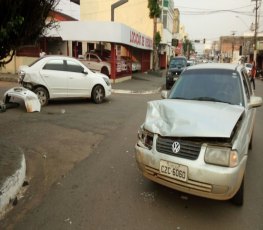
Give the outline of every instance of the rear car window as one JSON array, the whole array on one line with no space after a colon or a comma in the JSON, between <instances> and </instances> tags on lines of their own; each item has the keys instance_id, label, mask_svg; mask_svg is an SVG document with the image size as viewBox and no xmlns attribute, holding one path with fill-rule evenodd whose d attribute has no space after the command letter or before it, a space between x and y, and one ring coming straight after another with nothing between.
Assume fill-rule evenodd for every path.
<instances>
[{"instance_id":1,"label":"rear car window","mask_svg":"<svg viewBox=\"0 0 263 230\"><path fill-rule=\"evenodd\" d=\"M43 69L48 70L64 71L65 71L64 65L64 61L63 60L59 60L53 59L55 60L50 60L44 65Z\"/></svg>"}]
</instances>

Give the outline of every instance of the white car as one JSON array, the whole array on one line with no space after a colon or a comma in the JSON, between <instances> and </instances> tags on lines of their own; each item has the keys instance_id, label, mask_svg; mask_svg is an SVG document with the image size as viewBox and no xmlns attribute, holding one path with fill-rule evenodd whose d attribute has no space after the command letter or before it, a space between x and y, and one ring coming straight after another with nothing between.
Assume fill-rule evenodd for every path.
<instances>
[{"instance_id":1,"label":"white car","mask_svg":"<svg viewBox=\"0 0 263 230\"><path fill-rule=\"evenodd\" d=\"M31 90L37 95L42 106L46 105L50 99L65 98L91 98L96 103L101 103L103 100L111 95L111 84L108 76L100 73L94 73L78 60L77 59L65 56L45 56L38 59L29 66L21 66L19 70L19 83L24 87Z\"/></svg>"},{"instance_id":2,"label":"white car","mask_svg":"<svg viewBox=\"0 0 263 230\"><path fill-rule=\"evenodd\" d=\"M99 55L95 53L86 53L84 59L80 59L81 62L90 69L94 71L100 72L108 76L112 75L111 74L111 64L109 59L105 57Z\"/></svg>"},{"instance_id":3,"label":"white car","mask_svg":"<svg viewBox=\"0 0 263 230\"><path fill-rule=\"evenodd\" d=\"M211 199L226 200L230 199L237 205L243 205L244 177L250 148L252 148L252 137L257 107L262 105L262 98L254 96L244 66L229 64L209 64L196 65L187 68L182 74L171 90L167 99L148 102L146 118L138 133L138 141L135 147L136 158L139 168L145 177L158 183L183 192ZM167 91L162 95L165 99Z\"/></svg>"}]
</instances>

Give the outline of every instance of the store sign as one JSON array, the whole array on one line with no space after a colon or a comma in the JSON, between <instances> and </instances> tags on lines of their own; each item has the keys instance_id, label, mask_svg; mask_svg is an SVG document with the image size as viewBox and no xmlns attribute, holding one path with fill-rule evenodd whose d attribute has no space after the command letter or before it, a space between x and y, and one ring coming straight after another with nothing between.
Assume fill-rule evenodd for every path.
<instances>
[{"instance_id":1,"label":"store sign","mask_svg":"<svg viewBox=\"0 0 263 230\"><path fill-rule=\"evenodd\" d=\"M130 30L130 43L137 46L141 48L148 48L152 49L153 47L153 43L152 39L149 39L151 38L145 36L138 32L136 32L132 30Z\"/></svg>"}]
</instances>

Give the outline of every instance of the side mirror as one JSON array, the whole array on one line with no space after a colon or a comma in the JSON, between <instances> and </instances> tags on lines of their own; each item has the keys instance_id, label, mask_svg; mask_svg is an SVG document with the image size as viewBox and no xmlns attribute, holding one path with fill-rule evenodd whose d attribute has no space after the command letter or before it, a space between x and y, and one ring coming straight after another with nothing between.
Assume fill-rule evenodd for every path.
<instances>
[{"instance_id":1,"label":"side mirror","mask_svg":"<svg viewBox=\"0 0 263 230\"><path fill-rule=\"evenodd\" d=\"M163 99L167 99L169 95L169 92L171 91L163 90L161 92L161 98Z\"/></svg>"},{"instance_id":2,"label":"side mirror","mask_svg":"<svg viewBox=\"0 0 263 230\"><path fill-rule=\"evenodd\" d=\"M262 104L262 98L260 97L255 96L251 96L250 101L248 106L250 107L248 108L253 108L260 107Z\"/></svg>"}]
</instances>

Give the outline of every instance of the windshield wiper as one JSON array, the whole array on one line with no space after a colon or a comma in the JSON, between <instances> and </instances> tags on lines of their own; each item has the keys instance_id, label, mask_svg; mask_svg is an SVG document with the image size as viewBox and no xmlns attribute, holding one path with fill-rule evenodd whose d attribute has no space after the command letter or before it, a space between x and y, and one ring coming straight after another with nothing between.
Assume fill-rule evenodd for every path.
<instances>
[{"instance_id":1,"label":"windshield wiper","mask_svg":"<svg viewBox=\"0 0 263 230\"><path fill-rule=\"evenodd\" d=\"M185 100L189 100L189 98L179 97L173 97L170 99L178 99Z\"/></svg>"},{"instance_id":2,"label":"windshield wiper","mask_svg":"<svg viewBox=\"0 0 263 230\"><path fill-rule=\"evenodd\" d=\"M191 100L206 101L218 102L230 104L233 104L227 101L220 100L212 97L195 97L197 98L192 98Z\"/></svg>"}]
</instances>

